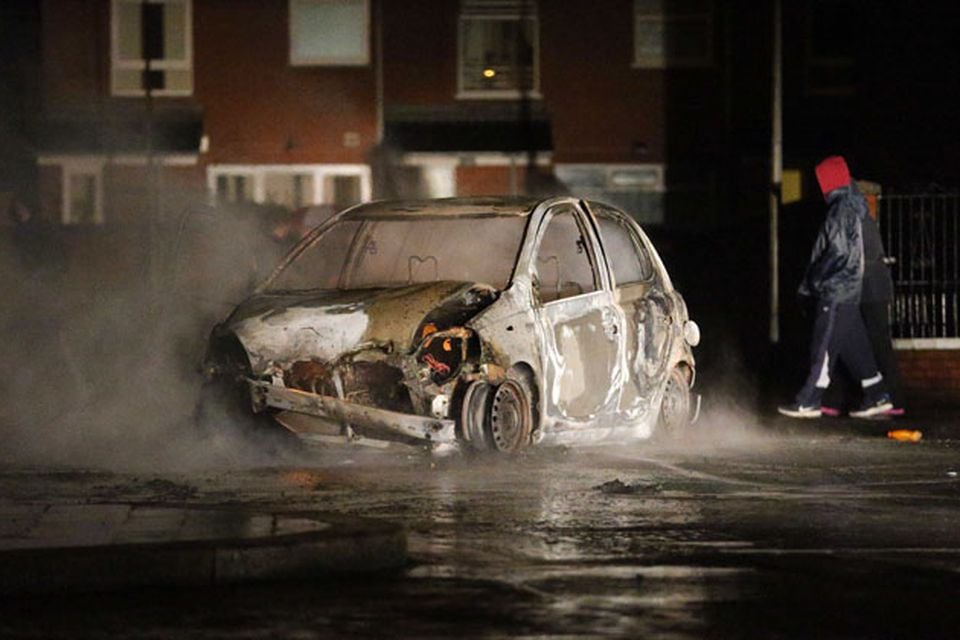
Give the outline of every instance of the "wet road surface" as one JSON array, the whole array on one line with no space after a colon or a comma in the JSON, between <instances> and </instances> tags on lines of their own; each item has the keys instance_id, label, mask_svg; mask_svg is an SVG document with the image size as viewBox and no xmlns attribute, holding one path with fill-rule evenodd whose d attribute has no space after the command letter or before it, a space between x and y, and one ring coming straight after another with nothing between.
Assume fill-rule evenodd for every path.
<instances>
[{"instance_id":1,"label":"wet road surface","mask_svg":"<svg viewBox=\"0 0 960 640\"><path fill-rule=\"evenodd\" d=\"M0 601L0 637L262 638L413 637L562 637L585 636L680 638L725 637L956 637L960 628L960 454L958 441L925 439L919 443L900 443L874 436L836 435L828 431L792 433L756 429L728 432L708 443L615 445L587 449L538 451L515 459L422 456L405 448L383 451L339 448L283 458L269 466L225 458L205 469L158 474L6 467L0 470L0 504L93 502L178 505L346 514L404 522L412 564L402 571L357 578L286 584L263 584L193 591L150 590L131 593L10 598Z\"/></svg>"}]
</instances>

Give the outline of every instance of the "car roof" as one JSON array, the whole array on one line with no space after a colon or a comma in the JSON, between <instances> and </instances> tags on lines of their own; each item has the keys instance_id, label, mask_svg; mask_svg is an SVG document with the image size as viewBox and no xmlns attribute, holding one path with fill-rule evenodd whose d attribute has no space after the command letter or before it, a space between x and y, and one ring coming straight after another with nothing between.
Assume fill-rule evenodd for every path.
<instances>
[{"instance_id":1,"label":"car roof","mask_svg":"<svg viewBox=\"0 0 960 640\"><path fill-rule=\"evenodd\" d=\"M466 197L419 200L376 201L359 205L345 212L342 217L343 220L395 219L420 218L480 218L503 217L527 217L543 199L518 196L516 197Z\"/></svg>"}]
</instances>

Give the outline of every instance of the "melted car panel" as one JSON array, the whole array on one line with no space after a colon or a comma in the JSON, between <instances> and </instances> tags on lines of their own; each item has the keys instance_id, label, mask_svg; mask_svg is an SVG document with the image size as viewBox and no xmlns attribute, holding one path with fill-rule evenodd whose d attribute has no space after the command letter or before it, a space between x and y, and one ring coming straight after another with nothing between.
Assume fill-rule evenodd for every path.
<instances>
[{"instance_id":1,"label":"melted car panel","mask_svg":"<svg viewBox=\"0 0 960 640\"><path fill-rule=\"evenodd\" d=\"M205 370L249 387L255 410L292 412L339 423L342 433L436 443L460 441L476 446L517 446L539 441L567 442L603 437L623 428L643 437L653 430L670 371L682 365L692 381L694 358L681 332L688 320L686 308L642 231L616 210L600 205L595 218L589 205L568 197L542 201L523 199L472 199L368 204L347 210L307 236L266 282L214 332ZM614 221L628 233L606 247L599 223ZM637 252L635 267L620 260L611 266L608 257L628 246Z\"/></svg>"}]
</instances>

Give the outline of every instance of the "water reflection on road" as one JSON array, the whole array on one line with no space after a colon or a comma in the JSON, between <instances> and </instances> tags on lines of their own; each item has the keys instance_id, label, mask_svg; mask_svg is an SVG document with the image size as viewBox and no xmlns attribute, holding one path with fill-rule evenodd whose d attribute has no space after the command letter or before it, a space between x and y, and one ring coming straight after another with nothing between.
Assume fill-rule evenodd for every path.
<instances>
[{"instance_id":1,"label":"water reflection on road","mask_svg":"<svg viewBox=\"0 0 960 640\"><path fill-rule=\"evenodd\" d=\"M608 446L576 451L547 449L514 459L453 456L438 459L408 450L373 451L350 449L317 450L276 464L159 475L20 473L0 474L0 487L10 500L88 500L284 509L344 514L401 521L408 529L411 564L403 573L317 584L253 586L187 598L181 594L113 595L97 601L100 629L123 627L132 638L142 631L199 637L345 637L555 636L692 637L768 636L947 637L960 626L954 602L960 593L960 486L956 443L947 441L905 445L877 438L757 435L697 444ZM49 622L49 636L69 637L67 624L89 624L84 612L90 600L67 600L61 623ZM188 634L163 615L176 606ZM33 613L44 615L44 604L36 602Z\"/></svg>"}]
</instances>

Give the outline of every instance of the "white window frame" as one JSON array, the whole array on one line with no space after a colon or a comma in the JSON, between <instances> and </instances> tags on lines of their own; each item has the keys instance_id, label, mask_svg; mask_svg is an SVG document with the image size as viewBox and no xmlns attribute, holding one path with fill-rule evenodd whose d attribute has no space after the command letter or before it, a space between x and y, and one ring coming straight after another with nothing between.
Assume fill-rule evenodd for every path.
<instances>
[{"instance_id":1,"label":"white window frame","mask_svg":"<svg viewBox=\"0 0 960 640\"><path fill-rule=\"evenodd\" d=\"M289 0L288 9L288 33L289 61L291 66L368 66L370 62L370 47L371 19L370 0ZM351 2L355 4L362 5L365 17L363 27L364 52L361 56L349 57L299 57L295 55L294 36L294 18L296 5L321 4L341 4L345 2Z\"/></svg>"},{"instance_id":2,"label":"white window frame","mask_svg":"<svg viewBox=\"0 0 960 640\"><path fill-rule=\"evenodd\" d=\"M151 70L163 70L190 71L190 82L188 89L156 89L151 91L151 95L159 97L188 96L193 95L194 79L193 52L193 29L192 0L143 0L151 4L184 4L185 23L184 28L184 60L150 60ZM145 89L121 89L117 87L115 70L134 71L144 71L146 64L144 60L121 60L119 50L119 6L125 4L143 4L141 0L111 0L111 95L123 97L140 97L146 94Z\"/></svg>"},{"instance_id":3,"label":"white window frame","mask_svg":"<svg viewBox=\"0 0 960 640\"><path fill-rule=\"evenodd\" d=\"M516 0L517 8L513 10L509 7L487 13L472 13L465 9L465 3L469 4L471 0L461 0L461 8L458 21L457 42L457 99L491 99L496 100L521 98L525 96L535 99L541 99L540 86L540 23L536 0ZM473 20L514 20L518 21L522 19L532 21L533 68L531 89L524 91L517 89L487 90L468 89L464 87L463 58L463 49L464 27L467 22ZM529 2L531 12L524 16L519 5L524 2ZM483 5L484 0L472 0ZM498 0L488 0L492 6Z\"/></svg>"},{"instance_id":4,"label":"white window frame","mask_svg":"<svg viewBox=\"0 0 960 640\"><path fill-rule=\"evenodd\" d=\"M362 201L369 201L372 197L372 183L370 166L361 164L262 164L254 165L232 164L218 164L208 166L207 171L208 192L211 202L215 202L217 197L217 177L242 175L252 180L253 192L253 202L261 204L266 203L266 175L282 173L293 174L308 174L312 176L314 189L312 200L314 204L331 203L333 198L327 198L326 188L326 178L338 176L355 176L360 178Z\"/></svg>"},{"instance_id":5,"label":"white window frame","mask_svg":"<svg viewBox=\"0 0 960 640\"><path fill-rule=\"evenodd\" d=\"M644 0L633 0L633 28L634 52L633 67L639 69L657 69L711 67L714 63L715 3L711 0L705 0L708 6L703 12L679 13L661 10L656 13L644 11ZM680 59L672 57L663 52L655 56L642 56L639 45L638 30L640 23L659 24L663 32L668 31L670 24L686 20L701 20L705 23L704 27L706 40L705 45L706 56L699 58ZM662 0L661 7L671 1Z\"/></svg>"},{"instance_id":6,"label":"white window frame","mask_svg":"<svg viewBox=\"0 0 960 640\"><path fill-rule=\"evenodd\" d=\"M57 166L61 168L61 223L66 226L80 226L88 223L75 220L71 208L72 201L71 192L71 178L76 175L92 175L95 181L94 204L94 219L92 224L101 225L105 223L105 218L103 204L103 168L106 163L105 158L92 156L80 156L82 157L62 158L45 162L41 161L40 165Z\"/></svg>"}]
</instances>

